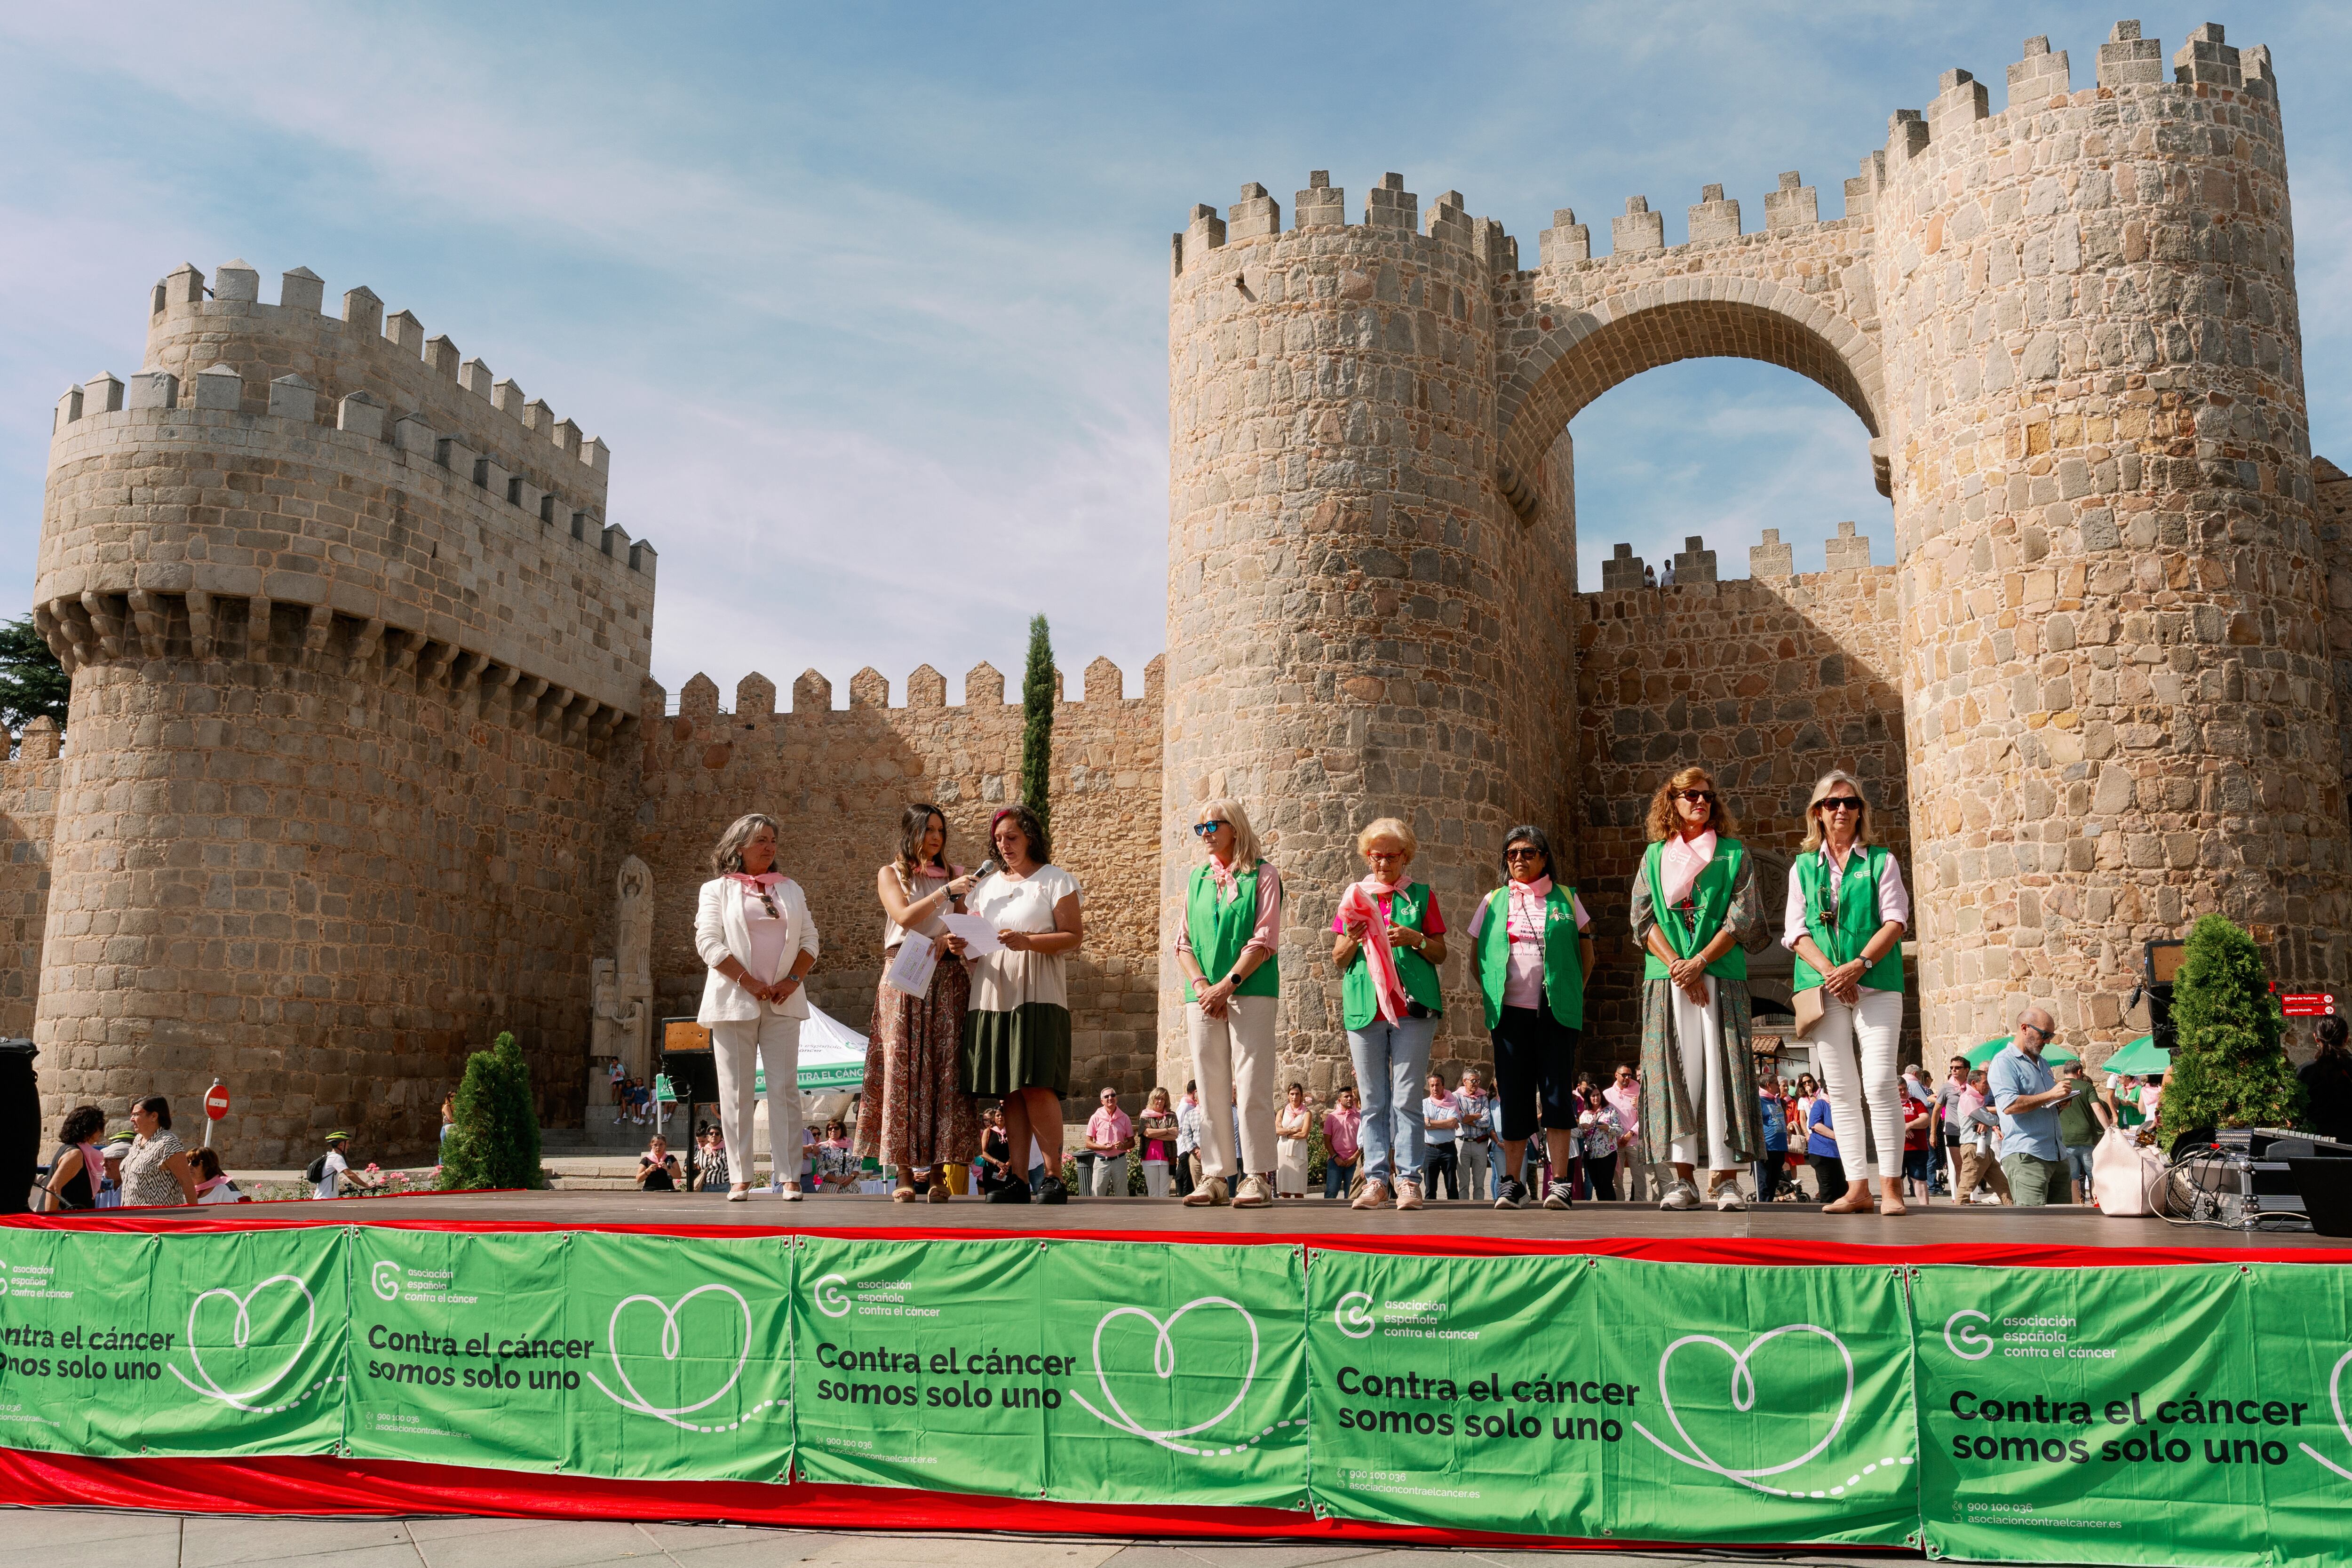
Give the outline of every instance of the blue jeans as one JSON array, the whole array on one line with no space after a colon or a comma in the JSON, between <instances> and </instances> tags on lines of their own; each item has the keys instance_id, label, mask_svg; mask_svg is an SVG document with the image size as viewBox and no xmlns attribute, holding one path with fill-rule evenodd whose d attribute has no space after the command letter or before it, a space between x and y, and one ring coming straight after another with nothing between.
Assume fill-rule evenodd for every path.
<instances>
[{"instance_id":1,"label":"blue jeans","mask_svg":"<svg viewBox=\"0 0 2352 1568\"><path fill-rule=\"evenodd\" d=\"M2092 1174L2094 1146L2063 1146L2063 1160L2072 1181L2079 1182L2085 1195L2093 1192L2093 1178Z\"/></svg>"},{"instance_id":2,"label":"blue jeans","mask_svg":"<svg viewBox=\"0 0 2352 1568\"><path fill-rule=\"evenodd\" d=\"M1424 1121L1420 1111L1437 1017L1408 1017L1392 1025L1377 1017L1363 1029L1348 1031L1350 1058L1362 1105L1360 1161L1366 1176L1394 1184L1400 1175L1417 1181L1426 1159Z\"/></svg>"},{"instance_id":3,"label":"blue jeans","mask_svg":"<svg viewBox=\"0 0 2352 1568\"><path fill-rule=\"evenodd\" d=\"M1344 1196L1351 1182L1354 1169L1353 1164L1343 1164L1327 1157L1326 1176L1324 1194L1326 1200Z\"/></svg>"}]
</instances>

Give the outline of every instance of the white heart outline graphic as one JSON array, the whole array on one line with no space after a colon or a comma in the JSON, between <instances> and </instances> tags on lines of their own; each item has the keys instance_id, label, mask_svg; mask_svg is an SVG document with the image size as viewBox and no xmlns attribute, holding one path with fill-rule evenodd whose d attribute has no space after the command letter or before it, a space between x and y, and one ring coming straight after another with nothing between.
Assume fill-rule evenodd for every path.
<instances>
[{"instance_id":1,"label":"white heart outline graphic","mask_svg":"<svg viewBox=\"0 0 2352 1568\"><path fill-rule=\"evenodd\" d=\"M165 1363L175 1376L198 1395L215 1399L248 1413L268 1413L251 1402L273 1388L299 1365L315 1333L316 1303L305 1282L298 1276L282 1273L267 1278L255 1285L240 1299L231 1288L215 1286L193 1298L187 1321L186 1347L189 1359L205 1383L200 1386L173 1363ZM279 1282L290 1283L301 1295L307 1307L304 1337L281 1369L255 1387L237 1394L223 1389L203 1363L197 1348L196 1319L205 1301L222 1296L236 1304L232 1347L242 1349L249 1342L251 1332L249 1304L263 1289Z\"/></svg>"},{"instance_id":2,"label":"white heart outline graphic","mask_svg":"<svg viewBox=\"0 0 2352 1568\"><path fill-rule=\"evenodd\" d=\"M1105 1402L1117 1413L1116 1418L1097 1408L1077 1387L1070 1390L1072 1399L1106 1424L1179 1453L1196 1454L1200 1449L1173 1441L1218 1426L1237 1409L1248 1395L1260 1358L1260 1336L1253 1315L1234 1301L1218 1295L1194 1299L1173 1311L1164 1321L1141 1307L1123 1306L1109 1310L1098 1322L1091 1342L1096 1374ZM1125 1316L1139 1317L1154 1328L1153 1370L1163 1381L1173 1377L1177 1355L1170 1334L1177 1321L1196 1308L1226 1307L1240 1316L1251 1335L1250 1361L1232 1402L1209 1419L1188 1427L1155 1430L1145 1427L1125 1410L1110 1389L1099 1350L1102 1334L1113 1320Z\"/></svg>"},{"instance_id":3,"label":"white heart outline graphic","mask_svg":"<svg viewBox=\"0 0 2352 1568\"><path fill-rule=\"evenodd\" d=\"M1853 1358L1840 1336L1824 1328L1804 1322L1777 1328L1753 1339L1746 1351L1735 1352L1727 1342L1711 1334L1687 1334L1667 1345L1658 1363L1657 1384L1660 1401L1675 1430L1690 1451L1687 1455L1670 1447L1637 1421L1632 1426L1663 1452L1683 1463L1715 1473L1761 1492L1781 1495L1780 1489L1760 1486L1752 1478L1774 1475L1803 1466L1822 1453L1841 1432L1851 1409L1855 1374ZM1845 1367L1846 1385L1837 1415L1821 1441L1798 1458L1775 1466L1737 1471L1712 1458L1686 1432L1673 1405L1667 1379L1668 1363L1675 1352L1686 1344L1706 1343L1721 1350L1732 1361L1732 1401L1735 1410L1750 1411L1756 1402L1756 1387L1749 1362L1753 1353L1773 1340L1790 1333L1810 1333L1826 1340L1836 1348ZM1743 1380L1746 1386L1746 1399L1740 1397Z\"/></svg>"},{"instance_id":4,"label":"white heart outline graphic","mask_svg":"<svg viewBox=\"0 0 2352 1568\"><path fill-rule=\"evenodd\" d=\"M626 1398L614 1392L591 1370L584 1374L606 1396L624 1408L662 1419L683 1429L696 1430L696 1425L677 1419L680 1415L703 1409L732 1390L748 1364L753 1328L752 1314L747 1300L731 1287L712 1281L689 1289L673 1304L666 1304L652 1295L635 1294L617 1302L608 1321L607 1347L616 1379L629 1393ZM619 1319L628 1306L641 1302L654 1307L663 1314L662 1353L665 1360L674 1362L683 1349L677 1313L697 1297L712 1290L733 1298L743 1314L744 1334L738 1363L724 1384L706 1399L684 1406L669 1408L654 1407L634 1385L621 1363L617 1344Z\"/></svg>"},{"instance_id":5,"label":"white heart outline graphic","mask_svg":"<svg viewBox=\"0 0 2352 1568\"><path fill-rule=\"evenodd\" d=\"M2352 1350L2347 1350L2332 1369L2328 1385L2333 1410L2341 1430L2348 1441L2352 1441L2352 1422L2347 1422L2344 1407L2340 1384L2346 1364L2352 1363ZM2299 1447L2310 1457L2345 1479L2352 1480L2352 1471L2326 1458L2307 1443L2300 1443Z\"/></svg>"}]
</instances>

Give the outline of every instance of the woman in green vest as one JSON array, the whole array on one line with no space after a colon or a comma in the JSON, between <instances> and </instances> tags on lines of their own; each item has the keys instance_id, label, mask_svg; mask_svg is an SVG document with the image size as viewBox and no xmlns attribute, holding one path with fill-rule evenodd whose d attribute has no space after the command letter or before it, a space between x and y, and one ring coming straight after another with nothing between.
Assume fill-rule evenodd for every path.
<instances>
[{"instance_id":1,"label":"woman in green vest","mask_svg":"<svg viewBox=\"0 0 2352 1568\"><path fill-rule=\"evenodd\" d=\"M1502 855L1506 883L1481 902L1470 927L1473 973L1481 992L1493 1046L1504 1175L1496 1189L1496 1208L1523 1208L1530 1197L1520 1177L1527 1142L1541 1127L1552 1172L1542 1204L1552 1210L1572 1206L1571 1172L1580 1110L1574 1089L1585 977L1591 971L1593 952L1588 915L1572 888L1555 883L1549 838L1539 827L1521 825L1506 834Z\"/></svg>"},{"instance_id":2,"label":"woman in green vest","mask_svg":"<svg viewBox=\"0 0 2352 1568\"><path fill-rule=\"evenodd\" d=\"M1867 844L1867 798L1852 774L1836 769L1819 779L1808 806L1808 834L1789 880L1782 942L1794 954L1792 994L1819 989L1822 1014L1808 1032L1830 1105L1848 1189L1823 1211L1853 1214L1872 1208L1871 1179L1877 1174L1882 1214L1897 1216L1907 1213L1902 1192L1905 1116L1897 1058L1903 1012L1903 970L1899 949L1911 910L1900 870L1891 851ZM1866 1104L1868 1134L1876 1159L1864 1148Z\"/></svg>"},{"instance_id":3,"label":"woman in green vest","mask_svg":"<svg viewBox=\"0 0 2352 1568\"><path fill-rule=\"evenodd\" d=\"M1736 825L1706 770L1694 766L1676 772L1654 795L1647 817L1651 843L1631 892L1633 935L1645 952L1642 1046L1641 1145L1664 1153L1675 1172L1660 1206L1680 1210L1701 1206L1693 1174L1701 1163L1710 1170L1709 1196L1722 1211L1745 1208L1738 1180L1740 1168L1759 1157L1764 1145L1759 1102L1753 1091L1746 953L1769 942L1769 929L1759 903L1752 864L1735 834Z\"/></svg>"},{"instance_id":4,"label":"woman in green vest","mask_svg":"<svg viewBox=\"0 0 2352 1568\"><path fill-rule=\"evenodd\" d=\"M1400 819L1383 817L1370 823L1358 836L1358 848L1370 873L1344 890L1334 921L1333 963L1343 973L1343 1019L1363 1110L1360 1131L1362 1184L1352 1208L1379 1209L1393 1199L1398 1209L1423 1208L1425 1125L1421 1106L1433 1036L1443 1010L1436 966L1445 960L1444 922L1429 885L1409 880L1408 868L1417 850L1417 835Z\"/></svg>"},{"instance_id":5,"label":"woman in green vest","mask_svg":"<svg viewBox=\"0 0 2352 1568\"><path fill-rule=\"evenodd\" d=\"M1206 1108L1199 1149L1201 1181L1182 1201L1187 1206L1265 1206L1273 1201L1265 1177L1276 1169L1278 1155L1274 1110L1278 1066L1276 1045L1282 889L1276 869L1259 856L1256 837L1239 801L1221 797L1205 803L1198 812L1192 832L1206 853L1188 883L1185 920L1172 954L1184 979L1189 1042L1201 1103ZM1239 1120L1239 1165L1234 1143L1234 1121Z\"/></svg>"}]
</instances>

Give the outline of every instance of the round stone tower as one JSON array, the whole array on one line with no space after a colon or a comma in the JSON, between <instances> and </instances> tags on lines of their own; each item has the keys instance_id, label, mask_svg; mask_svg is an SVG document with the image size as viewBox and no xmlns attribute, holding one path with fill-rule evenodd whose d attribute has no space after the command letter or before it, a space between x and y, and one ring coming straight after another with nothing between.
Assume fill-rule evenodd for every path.
<instances>
[{"instance_id":1,"label":"round stone tower","mask_svg":"<svg viewBox=\"0 0 2352 1568\"><path fill-rule=\"evenodd\" d=\"M328 1127L353 1127L369 1158L425 1155L467 1052L511 1028L531 1056L546 1114L576 1111L588 1029L587 959L607 926L619 729L636 713L649 654L654 553L604 522L604 449L402 312L388 321L366 289L346 294L341 321L320 314L321 283L303 268L286 274L279 304L260 302L255 271L236 261L213 279L183 267L154 289L142 371L127 383L101 375L61 399L53 437L36 589L36 620L73 676L36 1027L47 1110L162 1092L193 1128L209 1082L226 1079L235 1105L222 1142L234 1163L299 1164Z\"/></svg>"},{"instance_id":2,"label":"round stone tower","mask_svg":"<svg viewBox=\"0 0 2352 1568\"><path fill-rule=\"evenodd\" d=\"M1955 70L1928 110L1895 117L1875 212L1874 284L1883 305L1888 425L1906 616L1905 677L1925 1030L1931 1041L1984 1037L2033 1000L2096 1045L2116 1042L2145 940L2176 937L2195 915L2216 910L2254 929L2290 983L2340 974L2347 838L2316 543L2287 186L2277 98L2265 51L2230 48L2219 26L2200 27L2167 73L2160 46L2126 22L2100 51L2096 88L2071 91L2065 58L2032 40L1996 116L1981 84Z\"/></svg>"},{"instance_id":3,"label":"round stone tower","mask_svg":"<svg viewBox=\"0 0 2352 1568\"><path fill-rule=\"evenodd\" d=\"M1197 847L1188 828L1202 800L1230 794L1249 810L1287 888L1281 1037L1285 1065L1321 1096L1349 1080L1328 927L1343 883L1361 874L1353 835L1372 816L1405 818L1423 842L1413 876L1431 883L1458 931L1478 890L1494 886L1501 831L1521 819L1545 824L1566 845L1575 733L1570 604L1576 588L1565 436L1540 473L1517 479L1531 515L1524 521L1501 494L1496 475L1494 289L1517 276L1516 247L1496 225L1468 216L1457 194L1443 195L1417 225L1414 198L1391 174L1370 194L1361 225L1346 222L1343 194L1318 172L1297 195L1291 228L1262 185L1248 185L1224 222L1203 205L1174 244L1171 309L1171 568L1165 696L1162 950L1173 942ZM1180 1084L1189 1073L1179 970L1161 965L1161 1081ZM1484 1060L1484 1022L1457 1004L1435 1054ZM1446 968L1449 996L1465 997L1460 942Z\"/></svg>"}]
</instances>

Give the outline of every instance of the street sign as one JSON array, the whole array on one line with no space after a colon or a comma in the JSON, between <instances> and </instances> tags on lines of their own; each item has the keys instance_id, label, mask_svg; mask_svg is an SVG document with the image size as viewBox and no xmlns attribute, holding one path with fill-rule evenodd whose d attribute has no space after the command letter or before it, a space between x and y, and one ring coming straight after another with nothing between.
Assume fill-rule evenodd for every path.
<instances>
[{"instance_id":1,"label":"street sign","mask_svg":"<svg viewBox=\"0 0 2352 1568\"><path fill-rule=\"evenodd\" d=\"M204 1103L206 1115L213 1121L222 1120L228 1114L230 1108L230 1096L225 1086L215 1081L205 1097Z\"/></svg>"},{"instance_id":2,"label":"street sign","mask_svg":"<svg viewBox=\"0 0 2352 1568\"><path fill-rule=\"evenodd\" d=\"M2335 999L2332 994L2284 994L2281 998L2284 1014L2291 1017L2315 1017L2336 1016Z\"/></svg>"}]
</instances>

